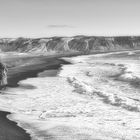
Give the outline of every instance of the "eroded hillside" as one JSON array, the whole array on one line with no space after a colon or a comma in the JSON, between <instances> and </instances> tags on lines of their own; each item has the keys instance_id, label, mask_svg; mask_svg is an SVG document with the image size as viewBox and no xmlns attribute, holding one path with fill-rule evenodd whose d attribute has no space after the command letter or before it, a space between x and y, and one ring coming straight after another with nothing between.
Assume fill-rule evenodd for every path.
<instances>
[{"instance_id":1,"label":"eroded hillside","mask_svg":"<svg viewBox=\"0 0 140 140\"><path fill-rule=\"evenodd\" d=\"M131 49L140 49L140 37L131 37L126 36L122 37L102 37L84 36L77 36L73 37L62 37L42 38L33 39L29 38L25 38L9 39L11 38L5 39L6 38L0 39L0 50L3 52L7 52L11 51L22 52L43 53L56 53L75 52L80 52L84 54L86 54L94 52L100 52L113 51Z\"/></svg>"}]
</instances>

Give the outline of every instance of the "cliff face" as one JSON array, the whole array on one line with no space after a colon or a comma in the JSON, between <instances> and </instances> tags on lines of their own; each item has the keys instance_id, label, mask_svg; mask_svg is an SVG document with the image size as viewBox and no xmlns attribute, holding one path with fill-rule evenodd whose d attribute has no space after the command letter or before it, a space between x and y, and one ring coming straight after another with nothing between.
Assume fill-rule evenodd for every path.
<instances>
[{"instance_id":1,"label":"cliff face","mask_svg":"<svg viewBox=\"0 0 140 140\"><path fill-rule=\"evenodd\" d=\"M43 53L56 53L75 52L80 52L84 54L88 53L97 52L102 52L113 51L131 49L140 49L140 37L133 37L129 36L119 37L102 37L82 36L76 36L74 37L61 37L43 38L33 39L27 38L7 39L0 39L0 50L3 52L8 52L12 51L21 52Z\"/></svg>"}]
</instances>

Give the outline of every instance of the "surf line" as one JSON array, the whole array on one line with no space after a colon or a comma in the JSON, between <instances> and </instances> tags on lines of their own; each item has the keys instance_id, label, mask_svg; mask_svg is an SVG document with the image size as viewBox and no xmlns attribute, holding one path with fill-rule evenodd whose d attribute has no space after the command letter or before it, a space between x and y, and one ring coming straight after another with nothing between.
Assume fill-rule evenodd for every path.
<instances>
[{"instance_id":1,"label":"surf line","mask_svg":"<svg viewBox=\"0 0 140 140\"><path fill-rule=\"evenodd\" d=\"M56 58L52 58L51 61L49 59L49 63L47 63L44 67L44 64L37 64L38 66L33 70L31 70L29 69L33 66L27 66L25 70L25 71L20 72L17 74L10 75L8 78L8 83L7 88L10 87L10 88L13 87L15 88L20 86L20 84L18 84L20 81L28 78L37 77L39 73L40 73L44 71L54 69L58 71L61 70L62 65L70 64L70 63L64 60ZM11 120L9 120L7 116L8 116L13 113L2 111L0 111L0 128L4 131L0 131L0 140L1 140L2 137L2 140L31 140L31 135L26 132L27 131L17 125L17 123ZM8 92L6 89L2 91L2 94L8 94ZM57 77L57 74L56 75Z\"/></svg>"}]
</instances>

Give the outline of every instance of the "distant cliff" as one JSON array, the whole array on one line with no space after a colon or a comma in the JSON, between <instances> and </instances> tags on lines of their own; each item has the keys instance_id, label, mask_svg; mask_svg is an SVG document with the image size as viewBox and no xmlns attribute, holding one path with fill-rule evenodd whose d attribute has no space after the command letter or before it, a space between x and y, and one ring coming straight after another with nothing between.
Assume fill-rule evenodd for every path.
<instances>
[{"instance_id":1,"label":"distant cliff","mask_svg":"<svg viewBox=\"0 0 140 140\"><path fill-rule=\"evenodd\" d=\"M75 52L80 52L84 54L86 54L94 52L102 52L113 51L131 49L140 49L140 37L133 36L113 37L104 37L84 36L75 36L73 37L62 37L42 38L33 39L29 38L19 38L15 39L5 38L0 39L0 51L5 52L13 51L20 52L42 53L56 53Z\"/></svg>"}]
</instances>

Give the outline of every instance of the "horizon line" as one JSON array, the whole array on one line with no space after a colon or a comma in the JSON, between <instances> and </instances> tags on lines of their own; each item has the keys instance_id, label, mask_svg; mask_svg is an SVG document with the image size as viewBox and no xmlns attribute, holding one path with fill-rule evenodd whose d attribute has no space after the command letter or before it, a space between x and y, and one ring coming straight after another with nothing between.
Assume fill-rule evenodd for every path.
<instances>
[{"instance_id":1,"label":"horizon line","mask_svg":"<svg viewBox=\"0 0 140 140\"><path fill-rule=\"evenodd\" d=\"M66 37L64 38L73 37L83 36L88 37L140 37L140 33L139 35L132 35L128 34L124 35L92 35L81 34L77 35L57 35L43 36L37 36L39 37L35 36L37 37L29 36L23 36L11 37L13 36L9 37L11 36L7 37L9 36L5 37L0 36L0 39L7 39L14 38L12 39L21 38L35 38L33 39L42 38L46 38L61 37Z\"/></svg>"}]
</instances>

